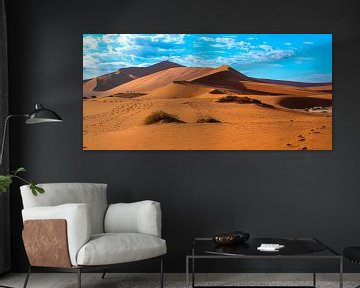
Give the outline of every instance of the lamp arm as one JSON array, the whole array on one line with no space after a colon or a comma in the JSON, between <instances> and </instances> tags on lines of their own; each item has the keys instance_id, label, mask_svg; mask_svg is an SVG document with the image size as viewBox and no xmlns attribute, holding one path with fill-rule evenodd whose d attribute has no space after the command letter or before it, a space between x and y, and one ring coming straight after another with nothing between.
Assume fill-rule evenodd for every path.
<instances>
[{"instance_id":1,"label":"lamp arm","mask_svg":"<svg viewBox=\"0 0 360 288\"><path fill-rule=\"evenodd\" d=\"M3 135L2 139L2 143L0 153L0 167L1 169L3 158L4 148L6 140L7 133L7 129L8 123L11 118L18 117L23 117L25 118L29 116L27 114L23 114L21 115L8 115L5 120L4 125Z\"/></svg>"}]
</instances>

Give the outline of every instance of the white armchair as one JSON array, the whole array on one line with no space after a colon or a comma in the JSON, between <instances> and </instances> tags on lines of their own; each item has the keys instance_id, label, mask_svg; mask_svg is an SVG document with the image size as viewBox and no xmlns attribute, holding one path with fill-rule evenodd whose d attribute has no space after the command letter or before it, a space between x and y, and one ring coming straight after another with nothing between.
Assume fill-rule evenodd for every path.
<instances>
[{"instance_id":1,"label":"white armchair","mask_svg":"<svg viewBox=\"0 0 360 288\"><path fill-rule=\"evenodd\" d=\"M161 238L161 211L159 203L152 201L144 201L133 203L107 204L107 184L79 183L56 183L52 184L40 184L45 190L44 194L34 197L28 185L22 186L21 191L24 208L22 212L24 224L23 237L25 247L30 263L29 270L24 284L25 288L32 270L43 267L65 271L78 272L78 287L81 288L81 271L107 270L119 264L149 259L159 257L161 264L160 281L163 288L162 256L167 254L166 241Z\"/></svg>"}]
</instances>

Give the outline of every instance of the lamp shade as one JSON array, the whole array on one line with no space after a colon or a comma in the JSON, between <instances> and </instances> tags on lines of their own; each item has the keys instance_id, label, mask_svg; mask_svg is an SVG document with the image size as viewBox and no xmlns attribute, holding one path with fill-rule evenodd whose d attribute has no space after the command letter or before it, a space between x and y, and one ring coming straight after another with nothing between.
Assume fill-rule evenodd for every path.
<instances>
[{"instance_id":1,"label":"lamp shade","mask_svg":"<svg viewBox=\"0 0 360 288\"><path fill-rule=\"evenodd\" d=\"M26 121L24 122L27 124L34 124L52 122L61 122L63 121L61 117L58 114L51 110L46 108L42 105L40 104L36 104L35 106L35 110L29 114Z\"/></svg>"}]
</instances>

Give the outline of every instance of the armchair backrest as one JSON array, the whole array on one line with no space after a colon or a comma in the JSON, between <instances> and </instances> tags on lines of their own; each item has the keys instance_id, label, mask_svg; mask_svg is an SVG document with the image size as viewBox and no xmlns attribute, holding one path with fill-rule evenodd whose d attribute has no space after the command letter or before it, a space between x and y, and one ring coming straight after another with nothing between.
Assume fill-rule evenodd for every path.
<instances>
[{"instance_id":1,"label":"armchair backrest","mask_svg":"<svg viewBox=\"0 0 360 288\"><path fill-rule=\"evenodd\" d=\"M53 183L49 184L39 184L39 186L45 189L45 193L34 197L28 184L20 187L24 209L28 208L44 206L55 206L70 203L83 203L88 205L90 211L92 227L92 233L95 234L104 232L104 219L108 204L107 201L107 184L85 183Z\"/></svg>"}]
</instances>

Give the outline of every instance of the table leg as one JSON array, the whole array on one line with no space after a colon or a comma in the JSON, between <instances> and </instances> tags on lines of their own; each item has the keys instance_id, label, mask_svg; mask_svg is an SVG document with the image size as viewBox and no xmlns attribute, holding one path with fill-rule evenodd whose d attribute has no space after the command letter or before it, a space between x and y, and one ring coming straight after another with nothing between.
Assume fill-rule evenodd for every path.
<instances>
[{"instance_id":1,"label":"table leg","mask_svg":"<svg viewBox=\"0 0 360 288\"><path fill-rule=\"evenodd\" d=\"M192 287L194 288L195 286L195 258L192 258Z\"/></svg>"},{"instance_id":2,"label":"table leg","mask_svg":"<svg viewBox=\"0 0 360 288\"><path fill-rule=\"evenodd\" d=\"M186 288L189 288L189 259L190 258L186 257Z\"/></svg>"},{"instance_id":3,"label":"table leg","mask_svg":"<svg viewBox=\"0 0 360 288\"><path fill-rule=\"evenodd\" d=\"M339 287L342 288L343 288L343 257L340 257L340 269L339 273L340 271L339 276Z\"/></svg>"},{"instance_id":4,"label":"table leg","mask_svg":"<svg viewBox=\"0 0 360 288\"><path fill-rule=\"evenodd\" d=\"M313 260L313 286L316 287L316 257L314 253Z\"/></svg>"}]
</instances>

